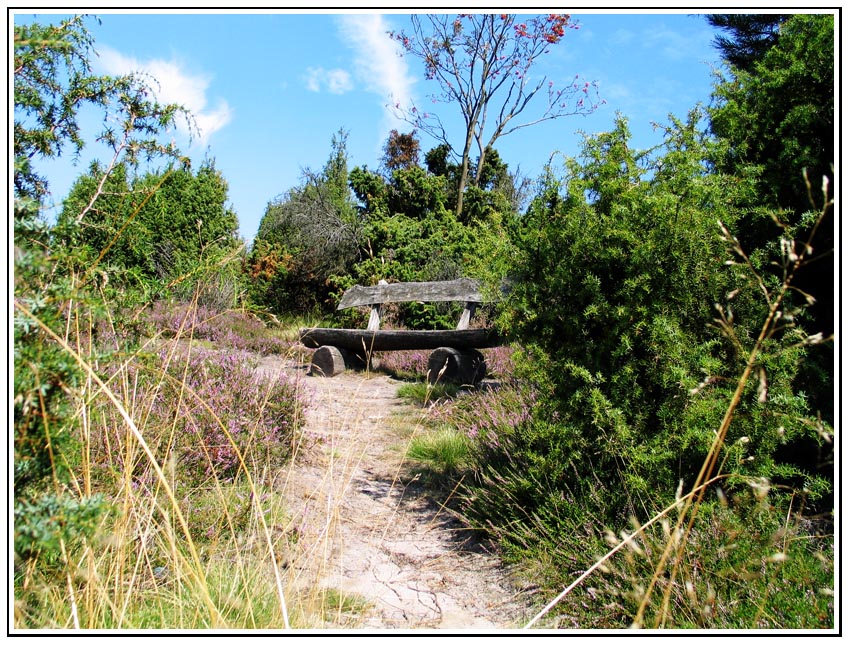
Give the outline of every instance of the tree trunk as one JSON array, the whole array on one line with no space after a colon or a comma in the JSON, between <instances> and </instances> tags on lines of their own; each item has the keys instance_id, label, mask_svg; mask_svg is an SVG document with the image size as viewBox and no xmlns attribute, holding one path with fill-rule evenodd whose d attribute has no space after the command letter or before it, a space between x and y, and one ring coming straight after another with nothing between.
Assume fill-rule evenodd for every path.
<instances>
[{"instance_id":1,"label":"tree trunk","mask_svg":"<svg viewBox=\"0 0 850 645\"><path fill-rule=\"evenodd\" d=\"M468 172L468 158L465 156L462 163L461 172L458 187L458 193L455 214L459 221L463 207L463 201L465 186L467 182Z\"/></svg>"},{"instance_id":2,"label":"tree trunk","mask_svg":"<svg viewBox=\"0 0 850 645\"><path fill-rule=\"evenodd\" d=\"M471 123L468 131L462 158L462 162L458 188L458 194L456 208L456 217L460 219L463 207L464 191L468 180L469 168L469 153L471 149L473 137L473 128Z\"/></svg>"}]
</instances>

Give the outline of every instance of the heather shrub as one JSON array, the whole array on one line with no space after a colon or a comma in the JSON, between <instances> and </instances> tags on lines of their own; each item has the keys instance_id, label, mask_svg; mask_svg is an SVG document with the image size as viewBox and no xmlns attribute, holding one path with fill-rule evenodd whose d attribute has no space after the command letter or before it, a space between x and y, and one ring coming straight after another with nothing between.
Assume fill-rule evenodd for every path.
<instances>
[{"instance_id":1,"label":"heather shrub","mask_svg":"<svg viewBox=\"0 0 850 645\"><path fill-rule=\"evenodd\" d=\"M172 301L164 299L155 302L143 315L142 324L150 336L157 333L167 338L181 337L207 341L217 347L262 354L285 354L294 347L295 343L279 336L257 316L246 310L224 309L188 302Z\"/></svg>"},{"instance_id":2,"label":"heather shrub","mask_svg":"<svg viewBox=\"0 0 850 645\"><path fill-rule=\"evenodd\" d=\"M514 356L516 352L521 350L514 346L505 345L493 348L484 348L480 350L484 356L487 367L487 372L490 378L502 381L512 378L515 373L515 363Z\"/></svg>"},{"instance_id":3,"label":"heather shrub","mask_svg":"<svg viewBox=\"0 0 850 645\"><path fill-rule=\"evenodd\" d=\"M511 431L530 419L536 396L533 388L516 380L512 380L473 390L468 389L460 390L455 397L441 405L433 406L431 413L432 418L439 422L450 423L474 442L478 449L483 449L490 444L498 444L500 434Z\"/></svg>"},{"instance_id":4,"label":"heather shrub","mask_svg":"<svg viewBox=\"0 0 850 645\"><path fill-rule=\"evenodd\" d=\"M418 350L408 351L376 352L374 355L380 370L397 378L414 380L424 378L428 371L428 364L430 352Z\"/></svg>"},{"instance_id":5,"label":"heather shrub","mask_svg":"<svg viewBox=\"0 0 850 645\"><path fill-rule=\"evenodd\" d=\"M134 406L142 415L147 441L155 450L155 455L160 463L169 465L177 481L186 486L207 486L212 482L233 480L247 469L256 476L283 465L291 449L296 423L303 401L299 384L285 376L268 377L256 375L251 355L241 352L194 349L188 352L169 345L154 355L117 369L116 377L133 383ZM130 461L117 464L113 461L131 453L114 450L115 446L124 446L127 438L119 420L106 401L99 413L114 420L114 425L103 428L104 436L93 436L94 444L103 448L95 454L95 461L110 469L117 465L121 471L131 469L138 484L154 485L157 477L151 465L133 455Z\"/></svg>"}]
</instances>

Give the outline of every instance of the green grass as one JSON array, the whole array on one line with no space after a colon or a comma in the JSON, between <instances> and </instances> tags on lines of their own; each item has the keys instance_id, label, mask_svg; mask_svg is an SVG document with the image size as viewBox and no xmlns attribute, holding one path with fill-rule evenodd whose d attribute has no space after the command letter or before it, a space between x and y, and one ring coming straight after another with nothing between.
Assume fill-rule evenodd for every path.
<instances>
[{"instance_id":1,"label":"green grass","mask_svg":"<svg viewBox=\"0 0 850 645\"><path fill-rule=\"evenodd\" d=\"M645 612L643 626L647 628L731 630L754 629L793 629L822 630L834 628L834 572L831 534L819 537L802 527L786 522L782 514L763 507L759 519L746 510L705 503L699 518L677 555L677 566L666 570ZM669 523L660 522L643 530L560 601L536 627L577 627L593 629L620 629L630 627L661 554L671 538ZM522 555L525 562L548 562L548 568L541 579L560 579L565 587L576 579L565 574L569 566L586 569L602 557L589 557L595 548L598 553L624 542L623 536L634 528L619 536L609 532L605 542L597 536L588 536L585 544L590 553L556 552L557 544L540 545Z\"/></svg>"},{"instance_id":2,"label":"green grass","mask_svg":"<svg viewBox=\"0 0 850 645\"><path fill-rule=\"evenodd\" d=\"M408 448L406 457L413 465L414 471L427 475L431 475L434 481L442 481L451 480L464 470L468 464L470 445L466 436L451 426L445 425L433 430L426 430L422 433L412 438Z\"/></svg>"},{"instance_id":3,"label":"green grass","mask_svg":"<svg viewBox=\"0 0 850 645\"><path fill-rule=\"evenodd\" d=\"M402 384L398 389L397 394L399 397L409 401L414 404L423 406L443 400L453 398L457 395L461 388L459 385L448 383L429 384L423 381Z\"/></svg>"}]
</instances>

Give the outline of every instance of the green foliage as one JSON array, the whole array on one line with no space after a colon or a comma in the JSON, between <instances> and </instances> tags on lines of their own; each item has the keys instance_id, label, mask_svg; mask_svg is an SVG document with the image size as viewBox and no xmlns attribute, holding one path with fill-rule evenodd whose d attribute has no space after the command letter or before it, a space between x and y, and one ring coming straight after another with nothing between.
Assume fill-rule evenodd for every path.
<instances>
[{"instance_id":1,"label":"green foliage","mask_svg":"<svg viewBox=\"0 0 850 645\"><path fill-rule=\"evenodd\" d=\"M588 525L622 526L632 516L644 520L664 505L678 485L692 487L717 432L766 315L764 290L780 292L781 280L760 281L717 225L718 219L734 227L739 189L750 189L744 182L710 171L713 143L700 134L697 111L684 123L674 121L665 131L664 144L651 153L631 150L626 120L618 118L614 130L586 140L580 160L567 160L563 181L550 167L528 212L510 224L515 247L504 266L513 285L499 321L505 332L530 349L516 376L533 385L537 398L532 419L494 426L478 435L476 477L467 492L468 512L474 523L501 536L509 551L529 555L534 543L578 554ZM820 422L797 378L811 348L805 333L794 324L801 313L792 307L758 355L758 377L748 382L720 462L732 489L759 476L792 490L808 488L827 506L831 489L829 431ZM823 453L799 452L803 444Z\"/></svg>"},{"instance_id":2,"label":"green foliage","mask_svg":"<svg viewBox=\"0 0 850 645\"><path fill-rule=\"evenodd\" d=\"M336 313L334 308L344 290L356 284L373 285L384 279L389 282L450 280L463 276L481 276L489 265L489 258L500 243L502 218L510 212L513 186L505 167L494 150L486 168L485 188L471 187L469 200L461 218L457 218L446 206L452 202L453 172L447 165L440 174L433 171L434 159L447 150L429 153L429 171L417 165L418 143L414 136L391 133L385 148L385 173L370 171L365 165L347 171L344 131L334 138L330 157L321 174L307 173L303 185L290 190L284 197L269 204L247 262L246 271L250 280L252 301L276 313L333 315L337 325L354 326L364 325L364 311L352 310ZM451 303L406 303L386 307L383 319L389 325L423 329L454 327L460 309Z\"/></svg>"},{"instance_id":3,"label":"green foliage","mask_svg":"<svg viewBox=\"0 0 850 645\"><path fill-rule=\"evenodd\" d=\"M41 251L20 249L16 252L15 273L14 357L14 481L16 496L28 494L33 487L38 488L55 475L62 480L66 464L53 457L65 453L73 443L70 391L79 383L80 373L73 359L49 337L47 332L39 323L54 333L61 333L65 320L60 308L71 290L66 282L55 283L46 279L51 262Z\"/></svg>"},{"instance_id":4,"label":"green foliage","mask_svg":"<svg viewBox=\"0 0 850 645\"><path fill-rule=\"evenodd\" d=\"M459 168L448 159L451 152L451 145L444 143L437 146L426 153L425 160L428 171L432 174L440 176L450 176L454 175L458 172Z\"/></svg>"},{"instance_id":5,"label":"green foliage","mask_svg":"<svg viewBox=\"0 0 850 645\"><path fill-rule=\"evenodd\" d=\"M196 280L185 280L202 266L235 251L238 245L236 215L227 204L227 184L212 161L206 161L195 174L189 168L174 168L159 172L151 172L135 179L129 177L129 170L123 163L108 172L95 163L87 174L78 179L65 202L54 231L57 243L76 249L80 266L90 273L95 267L109 270L114 279L140 280L144 282L180 283L191 292Z\"/></svg>"},{"instance_id":6,"label":"green foliage","mask_svg":"<svg viewBox=\"0 0 850 645\"><path fill-rule=\"evenodd\" d=\"M117 126L105 119L104 131L97 138L130 162L162 156L177 156L176 148L160 144L156 135L172 125L177 117L185 112L177 105L161 105L148 100L149 91L140 77L129 75L117 77L99 76L91 74L90 59L93 53L93 39L85 25L85 16L75 16L56 25L15 25L14 42L14 88L15 102L14 147L16 166L14 181L16 196L42 199L48 192L47 180L38 174L33 164L34 159L58 157L69 144L77 154L85 145L78 122L78 113L85 105L92 105L105 112L112 112Z\"/></svg>"},{"instance_id":7,"label":"green foliage","mask_svg":"<svg viewBox=\"0 0 850 645\"><path fill-rule=\"evenodd\" d=\"M77 112L86 103L103 104L116 90L110 79L93 77L89 65L89 57L94 41L85 26L83 17L77 16L58 25L16 25L14 34L15 48L15 70L14 85L15 107L14 142L16 164L15 183L16 195L40 198L47 193L47 180L37 175L31 164L33 156L54 157L60 155L65 144L71 144L77 153L84 145L77 120Z\"/></svg>"},{"instance_id":8,"label":"green foliage","mask_svg":"<svg viewBox=\"0 0 850 645\"><path fill-rule=\"evenodd\" d=\"M381 278L390 282L444 280L457 278L464 274L467 255L473 247L474 240L472 232L443 211L445 218L430 216L422 219L399 213L387 218L371 220L363 229L372 253L355 266L353 273L354 282L361 284L376 284ZM460 311L450 303L402 303L387 308L387 319L403 327L424 329L441 328L455 325Z\"/></svg>"},{"instance_id":9,"label":"green foliage","mask_svg":"<svg viewBox=\"0 0 850 645\"><path fill-rule=\"evenodd\" d=\"M471 453L474 457L473 477L466 480L463 490L463 510L473 527L485 530L500 541L510 559L520 560L557 544L569 558L586 551L584 543L588 536L588 528L598 524L618 498L616 491L608 491L593 475L591 456L596 448L578 425L561 423L542 422L491 425L484 431L477 431Z\"/></svg>"},{"instance_id":10,"label":"green foliage","mask_svg":"<svg viewBox=\"0 0 850 645\"><path fill-rule=\"evenodd\" d=\"M71 552L86 541L94 537L109 507L101 494L80 500L75 499L65 494L47 493L31 500L27 499L16 500L14 511L15 532L14 539L14 550L16 557L24 561L38 560L42 566L61 568L63 552Z\"/></svg>"},{"instance_id":11,"label":"green foliage","mask_svg":"<svg viewBox=\"0 0 850 645\"><path fill-rule=\"evenodd\" d=\"M730 69L730 79L721 79L715 89L716 106L711 110L712 130L731 144L725 164L728 169L738 169L747 163L761 168L759 187L761 203L772 207L791 208L799 215L812 207L803 177L803 169L808 167L812 180L819 184L821 175L831 176L834 157L834 19L830 14L797 14L782 22L774 45L766 49L749 71L736 67Z\"/></svg>"},{"instance_id":12,"label":"green foliage","mask_svg":"<svg viewBox=\"0 0 850 645\"><path fill-rule=\"evenodd\" d=\"M795 14L782 21L770 47L762 47L752 63L743 68L733 65L727 76L718 78L710 112L711 130L727 144L726 154L718 160L719 169L727 173L756 178L755 191L738 204L751 213L742 220L738 236L750 251L766 247L777 238L776 218L784 224L783 236L793 235L799 241L804 241L810 227L803 223L812 210L819 211L818 198L823 177L827 178L831 191L835 156L834 77L835 24L831 14ZM833 220L830 212L812 242L821 257L800 270L795 286L815 299L808 321L803 321L810 333L832 334L835 314L834 293ZM833 371L831 360L822 364L822 370Z\"/></svg>"},{"instance_id":13,"label":"green foliage","mask_svg":"<svg viewBox=\"0 0 850 645\"><path fill-rule=\"evenodd\" d=\"M301 186L292 189L283 197L269 204L263 217L248 262L248 272L251 278L251 296L254 301L278 314L288 313L309 314L333 310L332 294L337 276L346 274L359 256L362 233L348 181L346 142L348 134L342 130L332 139L332 151L321 173L306 172Z\"/></svg>"},{"instance_id":14,"label":"green foliage","mask_svg":"<svg viewBox=\"0 0 850 645\"><path fill-rule=\"evenodd\" d=\"M451 200L452 181L445 174L439 175L417 166L394 171L387 180L365 168L357 168L351 174L351 184L355 194L364 206L362 213L364 257L352 269L352 282L363 284L374 284L383 279L389 282L447 280L465 276L481 276L491 250L497 246L501 230L501 217L509 212L511 206L497 194L478 189L470 189L470 197L462 218L458 219L446 206ZM391 308L395 323L412 328L442 328L455 325L459 310L451 305L408 303Z\"/></svg>"},{"instance_id":15,"label":"green foliage","mask_svg":"<svg viewBox=\"0 0 850 645\"><path fill-rule=\"evenodd\" d=\"M775 44L778 37L779 26L791 16L784 14L710 14L705 17L713 27L718 28L729 34L716 36L714 42L715 46L729 65L744 70L751 71L757 61L763 57L765 52Z\"/></svg>"},{"instance_id":16,"label":"green foliage","mask_svg":"<svg viewBox=\"0 0 850 645\"><path fill-rule=\"evenodd\" d=\"M711 312L711 305L729 289L716 269L724 250L716 234L716 218L722 217L726 202L723 182L705 175L697 158L681 153L696 144L695 123L682 127L672 145L682 146L655 162L652 180L643 179L650 161L627 148L628 130L621 119L616 130L585 142L583 166L569 161L566 194L561 194L551 173L519 229L516 285L510 306L512 316L504 325L526 341L539 345L553 362L555 397L569 402L570 414L581 413L601 437L602 450L614 459L663 414L676 417L652 404L662 392L682 388L684 365L699 366L706 351L698 339ZM713 207L711 214L703 210L708 200ZM702 286L698 292L692 288L694 280Z\"/></svg>"}]
</instances>

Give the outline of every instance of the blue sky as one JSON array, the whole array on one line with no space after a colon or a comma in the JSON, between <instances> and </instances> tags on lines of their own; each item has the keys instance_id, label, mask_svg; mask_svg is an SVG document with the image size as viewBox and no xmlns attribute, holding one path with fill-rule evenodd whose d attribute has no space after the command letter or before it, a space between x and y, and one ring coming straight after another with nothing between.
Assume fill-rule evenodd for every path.
<instances>
[{"instance_id":1,"label":"blue sky","mask_svg":"<svg viewBox=\"0 0 850 645\"><path fill-rule=\"evenodd\" d=\"M381 149L391 128L407 133L412 127L394 118L387 107L394 99L428 106L428 95L438 88L425 80L418 60L401 56L385 32L409 28L409 14L382 9L352 13L310 13L273 10L242 12L203 10L159 11L98 10L99 23L88 23L99 55L94 64L96 72L114 74L142 70L157 78L161 100L182 103L193 111L203 135L190 145L179 132L173 134L184 151L198 161L211 155L229 184L229 199L240 220L240 235L248 242L254 237L267 203L300 182L303 169L320 170L330 154L332 137L341 127L348 132L349 165L378 169ZM569 31L536 70L558 83L579 75L583 80L596 81L605 104L592 115L568 117L530 127L499 140L496 147L510 168L535 178L554 151L575 155L581 140L578 130L590 133L609 130L617 111L629 118L635 147L650 147L660 140L651 123L666 122L669 113L683 118L696 103L708 103L712 86L712 69L720 64L712 42L716 33L696 11L613 12L590 9L572 12L581 29ZM91 148L75 168L66 159L41 167L50 178L53 197L58 203L92 156L106 157L105 153ZM451 106L439 105L439 115L448 122L458 116ZM57 22L61 14L39 12L38 22ZM16 11L15 21L33 21L33 12ZM424 135L420 139L425 152L438 143Z\"/></svg>"}]
</instances>

